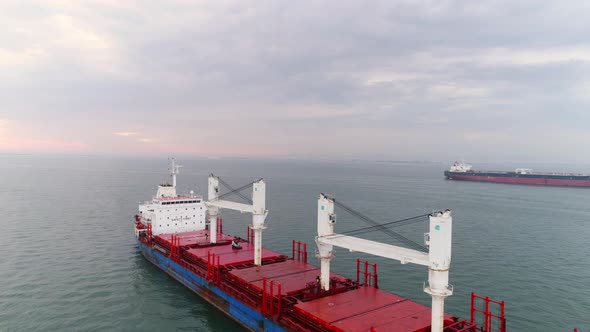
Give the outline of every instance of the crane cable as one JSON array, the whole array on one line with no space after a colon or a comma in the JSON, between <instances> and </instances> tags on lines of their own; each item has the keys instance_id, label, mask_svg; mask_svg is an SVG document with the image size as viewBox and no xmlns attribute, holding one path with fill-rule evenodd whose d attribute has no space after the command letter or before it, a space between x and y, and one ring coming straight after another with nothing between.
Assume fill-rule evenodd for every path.
<instances>
[{"instance_id":1,"label":"crane cable","mask_svg":"<svg viewBox=\"0 0 590 332\"><path fill-rule=\"evenodd\" d=\"M398 226L403 226L415 223L424 221L424 217L428 216L430 214L426 214L417 216L413 217L407 218L381 224L380 223L379 227L383 226L383 227L387 226L391 227ZM378 226L371 226L353 230L344 232L340 232L339 234L348 235L352 234L356 235L371 232L377 230Z\"/></svg>"},{"instance_id":2,"label":"crane cable","mask_svg":"<svg viewBox=\"0 0 590 332\"><path fill-rule=\"evenodd\" d=\"M349 231L340 233L340 235L357 235L379 230L393 238L409 246L422 251L427 251L428 249L424 246L416 242L409 239L402 235L387 228L386 226L401 226L423 221L422 218L427 216L430 214L425 214L381 224L377 222L357 211L339 202L334 199L334 203L345 211L373 226L371 226ZM217 176L217 178L220 184L221 184L231 191L218 196L217 200L230 195L235 194L251 204L253 203L251 199L239 192L259 181L263 179L261 178L253 181L238 188L234 188Z\"/></svg>"},{"instance_id":3,"label":"crane cable","mask_svg":"<svg viewBox=\"0 0 590 332\"><path fill-rule=\"evenodd\" d=\"M384 233L397 240L415 249L426 252L428 248L414 241L409 239L402 235L398 233L393 231L385 226L403 222L414 223L413 219L418 219L414 222L420 221L422 217L428 216L430 214L420 215L415 217L407 218L383 224L381 224L375 221L361 213L339 202L334 199L334 204L350 214L354 216L371 225L370 227L354 230L346 233L350 233L361 232L357 234L359 234L375 230L379 230Z\"/></svg>"},{"instance_id":4,"label":"crane cable","mask_svg":"<svg viewBox=\"0 0 590 332\"><path fill-rule=\"evenodd\" d=\"M221 184L225 187L231 191L228 192L218 196L217 199L222 199L220 198L226 197L230 195L235 194L239 196L243 199L252 204L252 200L246 196L245 196L239 192L243 190L257 182L263 179L261 178L253 181L238 188L234 188L220 178L218 176L217 179L218 179L220 184ZM214 173L210 175L214 176Z\"/></svg>"},{"instance_id":5,"label":"crane cable","mask_svg":"<svg viewBox=\"0 0 590 332\"><path fill-rule=\"evenodd\" d=\"M231 190L228 192L218 196L217 199L219 199L230 195L235 194L240 197L247 202L251 204L253 204L253 200L239 192L243 190L257 182L261 181L263 178L258 179L253 181L238 188L234 188L226 182L219 177L217 177L218 180L220 184L221 184L229 190ZM268 212L265 221L267 225L271 218L269 214ZM212 174L210 175L214 176L216 175Z\"/></svg>"}]
</instances>

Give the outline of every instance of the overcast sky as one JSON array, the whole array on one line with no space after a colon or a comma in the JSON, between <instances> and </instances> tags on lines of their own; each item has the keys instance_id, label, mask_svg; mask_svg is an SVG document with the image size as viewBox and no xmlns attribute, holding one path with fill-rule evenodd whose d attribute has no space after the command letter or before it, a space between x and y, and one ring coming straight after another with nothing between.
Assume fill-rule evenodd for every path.
<instances>
[{"instance_id":1,"label":"overcast sky","mask_svg":"<svg viewBox=\"0 0 590 332\"><path fill-rule=\"evenodd\" d=\"M3 1L0 5L0 152L109 154L166 156L170 155L427 160L516 160L590 162L590 6L588 1L133 1Z\"/></svg>"}]
</instances>

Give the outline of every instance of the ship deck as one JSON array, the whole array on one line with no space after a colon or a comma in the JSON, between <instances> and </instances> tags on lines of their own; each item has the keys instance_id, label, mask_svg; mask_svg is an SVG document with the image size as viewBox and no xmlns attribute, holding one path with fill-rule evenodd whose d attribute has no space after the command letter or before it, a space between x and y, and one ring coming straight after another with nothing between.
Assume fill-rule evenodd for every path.
<instances>
[{"instance_id":1,"label":"ship deck","mask_svg":"<svg viewBox=\"0 0 590 332\"><path fill-rule=\"evenodd\" d=\"M288 296L296 295L308 288L310 284L315 284L317 278L320 274L320 270L318 267L302 262L291 260L287 260L282 262L278 262L274 264L263 265L260 267L255 266L248 268L231 271L230 275L253 288L263 291L263 284L265 279L271 281L275 284L280 284L282 293ZM335 273L331 273L331 278L335 278L339 282L346 282L346 278Z\"/></svg>"},{"instance_id":2,"label":"ship deck","mask_svg":"<svg viewBox=\"0 0 590 332\"><path fill-rule=\"evenodd\" d=\"M173 235L179 239L181 247L189 247L206 246L210 246L209 238L210 234L208 230L203 230L201 231L193 231L175 234L162 234L158 235L154 238L155 242L168 249ZM218 234L217 241L220 245L225 244L230 244L234 237L226 234Z\"/></svg>"},{"instance_id":3,"label":"ship deck","mask_svg":"<svg viewBox=\"0 0 590 332\"><path fill-rule=\"evenodd\" d=\"M241 242L242 250L236 250L231 247L232 236L218 233L218 243L214 245L208 244L209 231L201 231L175 234L180 246L173 244L171 234L158 235L154 240L140 239L144 244L151 246L155 244L167 251L170 258L191 272L208 281L216 287L290 331L429 331L431 310L426 306L348 278L331 272L330 291L322 291L315 279L320 275L320 268L306 262L307 253L298 255L294 245L292 258L267 249L262 250L262 266L254 266L254 245L248 242ZM445 325L453 324L454 318L448 314L445 318Z\"/></svg>"},{"instance_id":4,"label":"ship deck","mask_svg":"<svg viewBox=\"0 0 590 332\"><path fill-rule=\"evenodd\" d=\"M431 309L425 306L393 294L371 287L361 287L354 290L321 298L303 303L299 303L294 306L295 311L317 321L328 328L333 327L343 331L368 331L372 329L378 331L424 331L430 329ZM452 321L452 315L447 315L445 320Z\"/></svg>"},{"instance_id":5,"label":"ship deck","mask_svg":"<svg viewBox=\"0 0 590 332\"><path fill-rule=\"evenodd\" d=\"M231 244L219 245L208 247L195 248L189 249L184 252L186 258L192 261L196 261L200 260L205 261L210 257L214 257L213 259L219 258L219 260L214 262L222 266L228 267L233 266L252 263L254 255L254 245L249 243L240 243L243 249L237 250L232 248ZM280 259L283 255L263 248L261 253L263 262L275 259Z\"/></svg>"}]
</instances>

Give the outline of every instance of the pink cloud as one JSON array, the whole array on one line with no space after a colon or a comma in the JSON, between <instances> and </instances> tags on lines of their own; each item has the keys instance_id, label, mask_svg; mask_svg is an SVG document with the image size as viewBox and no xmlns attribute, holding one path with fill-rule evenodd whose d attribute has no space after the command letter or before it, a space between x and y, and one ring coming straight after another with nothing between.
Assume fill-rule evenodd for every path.
<instances>
[{"instance_id":1,"label":"pink cloud","mask_svg":"<svg viewBox=\"0 0 590 332\"><path fill-rule=\"evenodd\" d=\"M125 136L123 137L132 136L136 136L140 134L137 132L116 132L112 134L115 134L113 135L120 136Z\"/></svg>"},{"instance_id":2,"label":"pink cloud","mask_svg":"<svg viewBox=\"0 0 590 332\"><path fill-rule=\"evenodd\" d=\"M155 139L149 138L142 138L138 139L139 142L146 143L152 143L156 141Z\"/></svg>"},{"instance_id":3,"label":"pink cloud","mask_svg":"<svg viewBox=\"0 0 590 332\"><path fill-rule=\"evenodd\" d=\"M85 151L88 147L85 143L74 141L68 141L56 139L30 139L26 138L22 139L17 138L8 140L0 139L0 151L9 152L78 152Z\"/></svg>"},{"instance_id":4,"label":"pink cloud","mask_svg":"<svg viewBox=\"0 0 590 332\"><path fill-rule=\"evenodd\" d=\"M260 146L262 145L248 147L240 146L211 146L210 144L198 146L187 145L165 144L158 143L143 147L142 152L147 152L163 154L184 155L209 156L282 156L287 154L288 152L283 149L267 146Z\"/></svg>"}]
</instances>

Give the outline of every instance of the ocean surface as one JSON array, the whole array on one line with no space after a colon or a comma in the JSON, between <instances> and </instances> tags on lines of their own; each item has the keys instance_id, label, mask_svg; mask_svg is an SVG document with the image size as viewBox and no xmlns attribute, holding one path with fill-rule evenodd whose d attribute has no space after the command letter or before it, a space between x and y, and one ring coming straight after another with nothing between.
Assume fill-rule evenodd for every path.
<instances>
[{"instance_id":1,"label":"ocean surface","mask_svg":"<svg viewBox=\"0 0 590 332\"><path fill-rule=\"evenodd\" d=\"M448 181L441 174L448 164L346 161L332 162L221 159L180 160L184 166L178 179L180 192L206 193L207 174L213 172L235 187L261 177L267 180L268 229L263 236L264 247L289 254L292 239L305 241L312 247L316 226L317 197L320 192L332 194L339 201L380 222L387 222L446 208L453 209L453 258L450 276L455 292L446 302L446 312L469 318L470 292L506 302L508 331L573 331L574 326L583 331L590 331L590 188L557 188ZM167 160L99 157L0 155L0 331L242 331L241 327L143 259L137 250L132 231L132 219L140 202L151 198L160 182L167 180ZM427 280L427 269L421 266L407 265L340 249L332 262L334 272L353 277L357 256L379 263L380 288L428 305L431 299L422 290L423 281ZM477 169L508 169L528 167L541 171L590 171L589 165L478 165ZM251 215L223 212L224 232L245 237L246 227L251 221ZM365 223L338 209L337 231L345 231L365 227ZM393 229L416 241L421 241L428 226L426 222ZM393 241L379 232L364 234L366 238L384 241Z\"/></svg>"}]
</instances>

